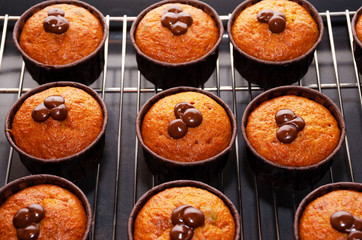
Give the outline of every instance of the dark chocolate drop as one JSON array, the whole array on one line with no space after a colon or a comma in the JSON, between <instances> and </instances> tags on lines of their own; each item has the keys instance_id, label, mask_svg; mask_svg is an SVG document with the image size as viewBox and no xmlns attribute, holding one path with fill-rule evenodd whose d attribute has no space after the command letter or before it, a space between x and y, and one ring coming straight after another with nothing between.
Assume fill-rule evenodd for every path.
<instances>
[{"instance_id":1,"label":"dark chocolate drop","mask_svg":"<svg viewBox=\"0 0 362 240\"><path fill-rule=\"evenodd\" d=\"M297 130L293 125L285 124L286 125L282 125L277 131L277 138L280 142L287 143L291 143L297 136Z\"/></svg>"},{"instance_id":2,"label":"dark chocolate drop","mask_svg":"<svg viewBox=\"0 0 362 240\"><path fill-rule=\"evenodd\" d=\"M45 31L48 32L56 34L60 34L64 33L68 30L69 26L69 23L67 19L61 16L48 16L48 17L44 19L43 26Z\"/></svg>"},{"instance_id":3,"label":"dark chocolate drop","mask_svg":"<svg viewBox=\"0 0 362 240\"><path fill-rule=\"evenodd\" d=\"M180 21L177 21L176 23L172 25L171 29L170 29L173 34L177 36L181 35L187 32L187 28L188 28L187 24Z\"/></svg>"},{"instance_id":4,"label":"dark chocolate drop","mask_svg":"<svg viewBox=\"0 0 362 240\"><path fill-rule=\"evenodd\" d=\"M187 207L189 208L185 208L182 215L184 222L184 223L193 228L195 228L200 227L204 225L204 220L205 220L203 212L196 208L192 207Z\"/></svg>"},{"instance_id":5,"label":"dark chocolate drop","mask_svg":"<svg viewBox=\"0 0 362 240\"><path fill-rule=\"evenodd\" d=\"M171 12L178 13L183 11L182 7L181 7L177 5L172 5L166 9L166 12Z\"/></svg>"},{"instance_id":6,"label":"dark chocolate drop","mask_svg":"<svg viewBox=\"0 0 362 240\"><path fill-rule=\"evenodd\" d=\"M47 120L49 118L50 114L48 107L47 109L43 102L42 103L38 105L38 106L34 108L31 115L34 121L38 122L42 122Z\"/></svg>"},{"instance_id":7,"label":"dark chocolate drop","mask_svg":"<svg viewBox=\"0 0 362 240\"><path fill-rule=\"evenodd\" d=\"M14 215L13 220L13 224L15 228L22 228L28 225L33 222L32 221L31 214L28 208L22 208Z\"/></svg>"},{"instance_id":8,"label":"dark chocolate drop","mask_svg":"<svg viewBox=\"0 0 362 240\"><path fill-rule=\"evenodd\" d=\"M348 237L347 240L362 240L362 232L360 231L353 231L355 232L351 232Z\"/></svg>"},{"instance_id":9,"label":"dark chocolate drop","mask_svg":"<svg viewBox=\"0 0 362 240\"><path fill-rule=\"evenodd\" d=\"M171 221L173 225L175 225L183 223L182 213L184 212L185 208L191 207L188 205L182 205L178 207L179 208L174 209L171 215Z\"/></svg>"},{"instance_id":10,"label":"dark chocolate drop","mask_svg":"<svg viewBox=\"0 0 362 240\"><path fill-rule=\"evenodd\" d=\"M354 223L354 219L353 215L348 212L344 211L338 211L331 215L330 220L330 222L333 228L341 232L346 233L350 232L351 226L352 228Z\"/></svg>"},{"instance_id":11,"label":"dark chocolate drop","mask_svg":"<svg viewBox=\"0 0 362 240\"><path fill-rule=\"evenodd\" d=\"M32 204L30 205L26 208L30 210L29 211L31 216L31 221L35 223L38 223L44 218L45 214L44 208L39 204Z\"/></svg>"},{"instance_id":12,"label":"dark chocolate drop","mask_svg":"<svg viewBox=\"0 0 362 240\"><path fill-rule=\"evenodd\" d=\"M274 11L270 9L265 9L258 12L257 17L258 21L264 23L268 23L270 19L274 14Z\"/></svg>"},{"instance_id":13,"label":"dark chocolate drop","mask_svg":"<svg viewBox=\"0 0 362 240\"><path fill-rule=\"evenodd\" d=\"M274 16L270 18L268 25L270 31L274 33L279 33L283 32L286 26L286 21L283 17L278 15L274 15Z\"/></svg>"},{"instance_id":14,"label":"dark chocolate drop","mask_svg":"<svg viewBox=\"0 0 362 240\"><path fill-rule=\"evenodd\" d=\"M161 18L161 22L164 27L171 28L173 24L175 24L177 21L177 14L173 12L167 12L163 14Z\"/></svg>"},{"instance_id":15,"label":"dark chocolate drop","mask_svg":"<svg viewBox=\"0 0 362 240\"><path fill-rule=\"evenodd\" d=\"M179 21L184 23L188 25L186 26L188 26L192 25L193 21L192 17L189 13L185 12L181 12L179 13L178 14L178 19Z\"/></svg>"},{"instance_id":16,"label":"dark chocolate drop","mask_svg":"<svg viewBox=\"0 0 362 240\"><path fill-rule=\"evenodd\" d=\"M182 224L178 224L174 226L170 232L170 236L171 240L191 240L193 237L194 232L193 231L189 226Z\"/></svg>"},{"instance_id":17,"label":"dark chocolate drop","mask_svg":"<svg viewBox=\"0 0 362 240\"><path fill-rule=\"evenodd\" d=\"M288 109L284 109L280 110L276 113L275 118L277 125L280 126L289 121L295 118L296 116L293 111L292 111Z\"/></svg>"},{"instance_id":18,"label":"dark chocolate drop","mask_svg":"<svg viewBox=\"0 0 362 240\"><path fill-rule=\"evenodd\" d=\"M48 108L50 109L58 106L65 103L65 101L63 97L59 95L55 95L47 97L44 101L44 105Z\"/></svg>"},{"instance_id":19,"label":"dark chocolate drop","mask_svg":"<svg viewBox=\"0 0 362 240\"><path fill-rule=\"evenodd\" d=\"M182 116L186 110L190 108L194 108L195 107L191 104L187 102L181 102L177 104L176 104L174 108L174 113L177 119L178 118L182 118Z\"/></svg>"},{"instance_id":20,"label":"dark chocolate drop","mask_svg":"<svg viewBox=\"0 0 362 240\"><path fill-rule=\"evenodd\" d=\"M289 126L291 124L295 126L297 130L298 131L299 131L303 130L305 126L305 122L304 121L300 116L296 116L296 117L288 122Z\"/></svg>"},{"instance_id":21,"label":"dark chocolate drop","mask_svg":"<svg viewBox=\"0 0 362 240\"><path fill-rule=\"evenodd\" d=\"M34 224L36 223L29 225L24 228L21 228L17 229L17 235L19 240L34 240L38 238L40 230L38 224Z\"/></svg>"},{"instance_id":22,"label":"dark chocolate drop","mask_svg":"<svg viewBox=\"0 0 362 240\"><path fill-rule=\"evenodd\" d=\"M66 104L62 104L58 106L51 109L50 111L50 115L51 115L53 119L60 121L65 120L67 116L67 109L65 105Z\"/></svg>"},{"instance_id":23,"label":"dark chocolate drop","mask_svg":"<svg viewBox=\"0 0 362 240\"><path fill-rule=\"evenodd\" d=\"M187 126L182 120L183 119L174 119L168 126L168 134L173 138L177 139L181 138L187 134L188 127Z\"/></svg>"},{"instance_id":24,"label":"dark chocolate drop","mask_svg":"<svg viewBox=\"0 0 362 240\"><path fill-rule=\"evenodd\" d=\"M189 127L196 127L200 125L202 121L202 115L200 111L198 109L194 108L188 108L184 113L182 117L182 119L186 124Z\"/></svg>"},{"instance_id":25,"label":"dark chocolate drop","mask_svg":"<svg viewBox=\"0 0 362 240\"><path fill-rule=\"evenodd\" d=\"M65 14L64 10L57 8L53 8L48 11L48 16L60 16L64 17L65 15Z\"/></svg>"}]
</instances>

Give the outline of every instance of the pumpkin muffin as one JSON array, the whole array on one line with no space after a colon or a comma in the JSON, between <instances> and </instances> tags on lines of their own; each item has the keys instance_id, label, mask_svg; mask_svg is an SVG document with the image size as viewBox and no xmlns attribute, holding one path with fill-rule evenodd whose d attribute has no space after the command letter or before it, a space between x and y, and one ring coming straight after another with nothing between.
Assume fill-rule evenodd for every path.
<instances>
[{"instance_id":1,"label":"pumpkin muffin","mask_svg":"<svg viewBox=\"0 0 362 240\"><path fill-rule=\"evenodd\" d=\"M84 8L74 4L53 4L42 9L32 15L25 23L20 34L19 43L24 52L31 58L40 63L48 65L66 65L77 61L87 56L95 51L103 40L104 31L100 20L89 11ZM57 24L55 28L46 27L48 25Z\"/></svg>"},{"instance_id":2,"label":"pumpkin muffin","mask_svg":"<svg viewBox=\"0 0 362 240\"><path fill-rule=\"evenodd\" d=\"M42 184L31 186L20 191L9 197L0 207L0 238L9 240L26 239L31 239L25 237L30 233L39 236L36 238L30 238L41 240L54 240L58 239L67 240L79 240L84 239L87 227L87 217L86 212L81 202L78 197L68 190L59 186L50 184Z\"/></svg>"},{"instance_id":3,"label":"pumpkin muffin","mask_svg":"<svg viewBox=\"0 0 362 240\"><path fill-rule=\"evenodd\" d=\"M208 96L199 92L187 91L170 95L159 99L148 111L144 117L141 128L144 144L156 154L167 159L182 162L193 162L203 160L214 156L223 151L230 143L232 134L231 123L230 119L225 109L214 100ZM200 120L199 125L191 127L187 121L188 116L185 111L191 112L191 122ZM180 123L185 129L182 136L178 136L180 127L176 124ZM197 115L192 115L195 110L201 119L197 119ZM175 122L177 128L171 129ZM175 114L180 110L180 114Z\"/></svg>"},{"instance_id":4,"label":"pumpkin muffin","mask_svg":"<svg viewBox=\"0 0 362 240\"><path fill-rule=\"evenodd\" d=\"M351 235L356 234L360 237L362 236L362 208L361 210L362 202L362 193L352 190L340 189L342 190L335 190L321 196L309 203L305 208L299 221L299 240L333 240L338 239L342 240L353 239L361 239L359 238L347 238Z\"/></svg>"},{"instance_id":5,"label":"pumpkin muffin","mask_svg":"<svg viewBox=\"0 0 362 240\"><path fill-rule=\"evenodd\" d=\"M98 101L89 94L80 88L69 86L60 86L56 87L52 87L28 97L17 111L12 121L11 129L8 129L17 146L28 154L35 157L43 159L57 159L73 155L83 150L93 143L100 134L103 127L103 111Z\"/></svg>"},{"instance_id":6,"label":"pumpkin muffin","mask_svg":"<svg viewBox=\"0 0 362 240\"><path fill-rule=\"evenodd\" d=\"M192 235L193 240L205 239L214 240L234 240L236 238L236 223L229 207L220 198L210 191L192 186L182 186L178 187L170 187L152 196L144 205L135 218L133 233L133 240L170 239L180 239L172 236L179 236L180 229L186 229L187 234Z\"/></svg>"},{"instance_id":7,"label":"pumpkin muffin","mask_svg":"<svg viewBox=\"0 0 362 240\"><path fill-rule=\"evenodd\" d=\"M247 120L246 131L246 135L251 145L261 156L274 163L279 165L293 167L302 167L314 165L328 157L336 148L340 139L340 130L337 121L328 109L322 105L314 101L307 98L294 95L285 95L265 101L250 113ZM280 118L278 120L278 113Z\"/></svg>"},{"instance_id":8,"label":"pumpkin muffin","mask_svg":"<svg viewBox=\"0 0 362 240\"><path fill-rule=\"evenodd\" d=\"M244 9L235 20L232 26L231 31L233 39L238 47L247 54L259 59L270 61L285 61L297 58L308 52L315 44L319 36L319 32L318 25L308 11L296 2L287 0L263 0Z\"/></svg>"},{"instance_id":9,"label":"pumpkin muffin","mask_svg":"<svg viewBox=\"0 0 362 240\"><path fill-rule=\"evenodd\" d=\"M135 35L135 41L139 49L150 58L164 62L171 63L183 63L198 59L208 53L215 45L219 38L219 30L212 17L205 12L200 8L195 7L188 4L174 3L166 3L148 12L139 23ZM172 27L179 23L184 24L184 32L180 33ZM167 14L175 16L168 18ZM169 20L174 17L176 19Z\"/></svg>"}]
</instances>

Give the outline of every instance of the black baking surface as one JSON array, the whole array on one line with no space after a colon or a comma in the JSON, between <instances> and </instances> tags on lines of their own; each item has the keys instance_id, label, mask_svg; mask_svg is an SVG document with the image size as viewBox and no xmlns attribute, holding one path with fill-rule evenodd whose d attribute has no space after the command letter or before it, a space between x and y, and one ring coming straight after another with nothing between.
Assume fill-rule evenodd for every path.
<instances>
[{"instance_id":1,"label":"black baking surface","mask_svg":"<svg viewBox=\"0 0 362 240\"><path fill-rule=\"evenodd\" d=\"M303 191L294 192L287 190L276 190L258 181L255 188L254 175L246 162L247 153L239 128L238 139L238 163L235 148L222 176L209 183L225 193L237 207L243 219L243 238L248 240L261 239L293 239L292 223L295 209L303 197L318 186L331 182L331 174L334 182L343 181L352 181L348 162L350 157L355 182L362 182L362 147L362 105L356 83L356 77L351 53L345 16L332 16L333 37L337 62L337 75L334 66L328 33L326 11L334 12L355 11L362 5L361 0L312 0L311 2L322 15L325 26L323 41L318 48L318 57L320 80L323 85L322 92L327 95L341 108L336 80L340 81L341 95L346 123L348 142L348 148L345 144L334 160L331 173L327 173L317 185ZM127 31L124 73L124 92L122 100L120 92L122 73L122 20L110 20L110 30L108 64L105 86L106 90L104 98L108 109L109 117L104 154L100 167L99 183L96 208L94 208L96 188L96 171L75 183L85 192L96 214L93 239L112 239L114 230L116 239L127 239L127 220L133 206L134 191L137 199L153 186L153 178L146 166L141 151L136 151L135 121L137 112L137 85L138 75L135 54ZM5 115L17 98L17 91L21 74L22 60L13 43L11 33L15 20L9 20L4 53L0 67L0 125L4 126ZM87 2L99 9L103 14L118 17L126 15L132 18L145 8L157 1L145 0L124 1L120 0L88 0ZM232 109L234 105L232 86L232 75L230 53L228 38L225 33L219 52L219 71L221 86L220 96ZM4 26L4 15L17 16L41 0L0 0L0 32ZM235 85L237 89L235 95L237 124L240 124L243 112L250 100L247 82L235 71ZM0 131L0 188L5 184L7 172L10 147L5 138L4 131ZM220 15L227 16L242 1L226 0L206 0ZM14 152L10 161L9 182L29 174L19 160L18 154ZM153 85L141 77L141 87L144 91L140 95L140 107L155 93ZM318 90L315 62L313 62L308 72L300 84L310 86ZM25 70L23 89L31 89L38 85ZM204 86L216 94L215 90L217 77L215 72ZM102 86L102 77L90 86L99 91ZM118 152L119 145L120 149L119 181L116 183ZM238 191L237 164L240 170L240 197ZM118 145L118 125L121 124L121 139ZM252 90L252 98L260 93L260 90ZM117 188L119 196L117 202L114 197ZM138 152L137 163L134 157ZM113 228L114 215L116 220ZM156 179L155 184L161 183ZM116 204L117 211L113 212ZM129 20L128 31L131 23Z\"/></svg>"}]
</instances>

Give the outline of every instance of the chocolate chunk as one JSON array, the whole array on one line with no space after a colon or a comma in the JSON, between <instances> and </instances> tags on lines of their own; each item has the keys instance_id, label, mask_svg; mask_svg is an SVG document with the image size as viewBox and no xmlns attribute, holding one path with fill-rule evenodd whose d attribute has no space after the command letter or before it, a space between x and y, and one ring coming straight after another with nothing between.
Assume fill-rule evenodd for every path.
<instances>
[{"instance_id":1,"label":"chocolate chunk","mask_svg":"<svg viewBox=\"0 0 362 240\"><path fill-rule=\"evenodd\" d=\"M64 104L65 101L63 97L59 95L55 95L47 97L44 101L44 105L48 108L50 109L58 106L62 104Z\"/></svg>"},{"instance_id":2,"label":"chocolate chunk","mask_svg":"<svg viewBox=\"0 0 362 240\"><path fill-rule=\"evenodd\" d=\"M193 229L186 225L182 224L177 224L172 228L170 232L170 236L171 240L191 240L193 237L193 233L194 235Z\"/></svg>"},{"instance_id":3,"label":"chocolate chunk","mask_svg":"<svg viewBox=\"0 0 362 240\"><path fill-rule=\"evenodd\" d=\"M184 113L182 117L182 119L186 124L189 127L196 127L200 125L202 121L202 115L200 111L198 109L194 108L188 108Z\"/></svg>"},{"instance_id":4,"label":"chocolate chunk","mask_svg":"<svg viewBox=\"0 0 362 240\"><path fill-rule=\"evenodd\" d=\"M62 34L66 32L67 31L69 27L69 23L67 19L61 16L49 16L44 20L43 24L44 30L47 32L58 34Z\"/></svg>"},{"instance_id":5,"label":"chocolate chunk","mask_svg":"<svg viewBox=\"0 0 362 240\"><path fill-rule=\"evenodd\" d=\"M187 129L188 131L187 125L181 120L183 119L174 119L168 126L168 133L171 137L176 139L181 138L187 134Z\"/></svg>"},{"instance_id":6,"label":"chocolate chunk","mask_svg":"<svg viewBox=\"0 0 362 240\"><path fill-rule=\"evenodd\" d=\"M258 11L257 17L258 21L264 23L268 23L270 18L274 15L274 11L270 9L264 9L259 12Z\"/></svg>"},{"instance_id":7,"label":"chocolate chunk","mask_svg":"<svg viewBox=\"0 0 362 240\"><path fill-rule=\"evenodd\" d=\"M42 122L47 120L49 118L50 114L48 107L47 109L43 102L42 103L38 105L38 106L34 108L31 115L34 121L38 122Z\"/></svg>"}]
</instances>

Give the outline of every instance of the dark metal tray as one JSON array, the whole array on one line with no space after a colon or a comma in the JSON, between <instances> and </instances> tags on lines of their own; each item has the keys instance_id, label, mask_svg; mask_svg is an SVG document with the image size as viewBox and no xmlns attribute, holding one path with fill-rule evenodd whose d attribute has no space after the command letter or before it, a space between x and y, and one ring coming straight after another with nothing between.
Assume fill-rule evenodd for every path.
<instances>
[{"instance_id":1,"label":"dark metal tray","mask_svg":"<svg viewBox=\"0 0 362 240\"><path fill-rule=\"evenodd\" d=\"M360 76L357 72L351 49L351 31L350 20L355 12L346 10L345 12L321 12L326 28L322 44L318 47L314 61L305 77L297 84L319 90L333 99L343 112L346 121L347 133L345 144L335 158L330 171L318 184L304 191L293 192L288 190L274 189L259 182L258 178L250 169L246 160L246 148L239 129L236 145L221 177L209 183L225 193L235 204L242 216L242 239L293 239L292 224L295 210L302 198L316 187L330 182L347 181L362 182L361 162L362 150L362 97ZM94 225L91 232L91 239L126 239L128 217L136 200L149 189L160 182L151 175L146 166L135 135L135 119L140 106L159 90L143 78L137 70L135 54L129 39L129 28L135 17L123 16L106 16L110 27L110 34L105 50L106 63L104 73L92 86L105 100L109 113L109 124L107 129L104 156L98 170L75 183L87 194L92 206L94 218ZM0 17L0 26L2 30L0 46L0 91L1 121L3 125L6 114L13 102L23 93L37 85L26 71L20 55L16 50L11 38L12 28L18 17L5 15ZM251 99L261 92L259 88L246 82L234 69L232 51L226 33L221 45L217 69L203 88L222 97L234 111L239 127L244 109ZM0 187L10 181L29 174L21 163L18 156L9 146L2 131L0 135ZM222 19L225 26L229 15L223 15Z\"/></svg>"}]
</instances>

